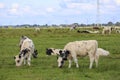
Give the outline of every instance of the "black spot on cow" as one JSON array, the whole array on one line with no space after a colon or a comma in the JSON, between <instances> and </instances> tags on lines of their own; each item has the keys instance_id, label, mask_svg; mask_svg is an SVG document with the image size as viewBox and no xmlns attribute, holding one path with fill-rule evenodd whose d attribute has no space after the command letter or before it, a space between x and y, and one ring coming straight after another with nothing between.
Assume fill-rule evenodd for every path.
<instances>
[{"instance_id":1,"label":"black spot on cow","mask_svg":"<svg viewBox=\"0 0 120 80\"><path fill-rule=\"evenodd\" d=\"M19 58L21 58L21 55L19 53Z\"/></svg>"},{"instance_id":2,"label":"black spot on cow","mask_svg":"<svg viewBox=\"0 0 120 80\"><path fill-rule=\"evenodd\" d=\"M60 58L61 56L63 60L67 60L67 58L70 53L68 50L63 51L65 50L62 51L61 49L59 52L60 54Z\"/></svg>"},{"instance_id":3,"label":"black spot on cow","mask_svg":"<svg viewBox=\"0 0 120 80\"><path fill-rule=\"evenodd\" d=\"M53 53L52 49L46 49L46 55L51 55L51 53Z\"/></svg>"},{"instance_id":4,"label":"black spot on cow","mask_svg":"<svg viewBox=\"0 0 120 80\"><path fill-rule=\"evenodd\" d=\"M21 62L19 61L21 60L17 60L17 63Z\"/></svg>"},{"instance_id":5,"label":"black spot on cow","mask_svg":"<svg viewBox=\"0 0 120 80\"><path fill-rule=\"evenodd\" d=\"M78 30L77 33L91 33L89 31L85 30L82 31Z\"/></svg>"},{"instance_id":6,"label":"black spot on cow","mask_svg":"<svg viewBox=\"0 0 120 80\"><path fill-rule=\"evenodd\" d=\"M23 49L20 54L21 55L25 56L27 52L28 53L30 50L26 48L27 49Z\"/></svg>"}]
</instances>

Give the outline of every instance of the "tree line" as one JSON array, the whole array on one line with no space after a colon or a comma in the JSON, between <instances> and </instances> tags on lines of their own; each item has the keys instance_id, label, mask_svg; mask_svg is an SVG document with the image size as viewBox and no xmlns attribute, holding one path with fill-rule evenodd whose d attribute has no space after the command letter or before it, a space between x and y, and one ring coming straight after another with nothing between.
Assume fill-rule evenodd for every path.
<instances>
[{"instance_id":1,"label":"tree line","mask_svg":"<svg viewBox=\"0 0 120 80\"><path fill-rule=\"evenodd\" d=\"M36 24L31 25L29 24L15 25L4 25L0 26L1 27L6 27L4 28L13 27L26 27L24 28L33 27L52 27L50 26L55 27L61 27L59 26L64 27L69 27L74 25L80 27L85 27L94 26L98 25L94 23L90 24L86 24L82 23L81 24L77 23L72 23L74 24L59 24L61 25L54 24L50 25L46 24L42 25ZM110 21L111 22L99 24L99 26L120 26L120 22L118 22L114 23Z\"/></svg>"}]
</instances>

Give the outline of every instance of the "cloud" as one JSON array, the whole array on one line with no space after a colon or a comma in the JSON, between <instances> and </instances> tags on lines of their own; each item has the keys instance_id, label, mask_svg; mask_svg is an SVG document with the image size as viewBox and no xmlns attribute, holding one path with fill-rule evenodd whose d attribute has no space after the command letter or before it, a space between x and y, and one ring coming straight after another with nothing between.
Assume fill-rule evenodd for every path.
<instances>
[{"instance_id":1,"label":"cloud","mask_svg":"<svg viewBox=\"0 0 120 80\"><path fill-rule=\"evenodd\" d=\"M45 11L50 12L54 12L54 8L49 7L45 9L47 10Z\"/></svg>"},{"instance_id":2,"label":"cloud","mask_svg":"<svg viewBox=\"0 0 120 80\"><path fill-rule=\"evenodd\" d=\"M120 5L120 0L115 0L116 3L119 7Z\"/></svg>"},{"instance_id":3,"label":"cloud","mask_svg":"<svg viewBox=\"0 0 120 80\"><path fill-rule=\"evenodd\" d=\"M20 10L19 12L20 8L19 4L15 3L13 3L9 9L8 12L13 15L20 15Z\"/></svg>"},{"instance_id":4,"label":"cloud","mask_svg":"<svg viewBox=\"0 0 120 80\"><path fill-rule=\"evenodd\" d=\"M58 5L61 7L61 11L60 14L61 12L68 15L74 15L79 14L79 15L82 14L89 14L87 13L92 14L94 14L96 10L96 3L92 2L89 1L91 0L61 0L60 4ZM95 0L93 0L93 1L94 1ZM68 14L68 13L69 13L70 14Z\"/></svg>"},{"instance_id":5,"label":"cloud","mask_svg":"<svg viewBox=\"0 0 120 80\"><path fill-rule=\"evenodd\" d=\"M4 8L5 7L4 3L0 3L0 9Z\"/></svg>"}]
</instances>

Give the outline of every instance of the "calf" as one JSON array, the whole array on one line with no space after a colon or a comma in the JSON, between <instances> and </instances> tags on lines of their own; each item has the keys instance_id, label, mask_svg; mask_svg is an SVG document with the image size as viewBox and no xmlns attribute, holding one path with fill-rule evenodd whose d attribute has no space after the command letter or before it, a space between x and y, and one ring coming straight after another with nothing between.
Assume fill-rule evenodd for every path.
<instances>
[{"instance_id":1,"label":"calf","mask_svg":"<svg viewBox=\"0 0 120 80\"><path fill-rule=\"evenodd\" d=\"M21 66L24 60L24 65L26 60L27 60L29 66L30 66L31 58L32 54L35 58L37 53L38 52L34 49L34 45L32 40L28 38L26 38L23 42L22 40L22 44L20 48L21 48L20 51L20 53L16 56L14 57L16 65L17 66Z\"/></svg>"},{"instance_id":2,"label":"calf","mask_svg":"<svg viewBox=\"0 0 120 80\"><path fill-rule=\"evenodd\" d=\"M33 45L32 46L32 51L34 48L34 52L32 54L33 58L37 58L38 52L35 48L33 41L26 36L22 36L20 40L19 44L20 50L22 45L23 45L24 40L28 39L27 40L27 41L31 41Z\"/></svg>"},{"instance_id":3,"label":"calf","mask_svg":"<svg viewBox=\"0 0 120 80\"><path fill-rule=\"evenodd\" d=\"M46 51L46 55L59 55L61 50L63 49L61 49L49 48L47 48Z\"/></svg>"}]
</instances>

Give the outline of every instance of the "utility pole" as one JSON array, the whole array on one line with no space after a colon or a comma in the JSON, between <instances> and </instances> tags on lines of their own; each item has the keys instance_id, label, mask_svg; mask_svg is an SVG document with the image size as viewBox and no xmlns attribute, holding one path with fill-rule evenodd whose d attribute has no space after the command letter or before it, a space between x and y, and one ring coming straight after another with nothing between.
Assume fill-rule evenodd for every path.
<instances>
[{"instance_id":1,"label":"utility pole","mask_svg":"<svg viewBox=\"0 0 120 80\"><path fill-rule=\"evenodd\" d=\"M96 19L97 17L96 23L97 21L97 27L99 27L100 23L99 24L100 18L99 20L100 13L99 0L97 0L97 14Z\"/></svg>"}]
</instances>

